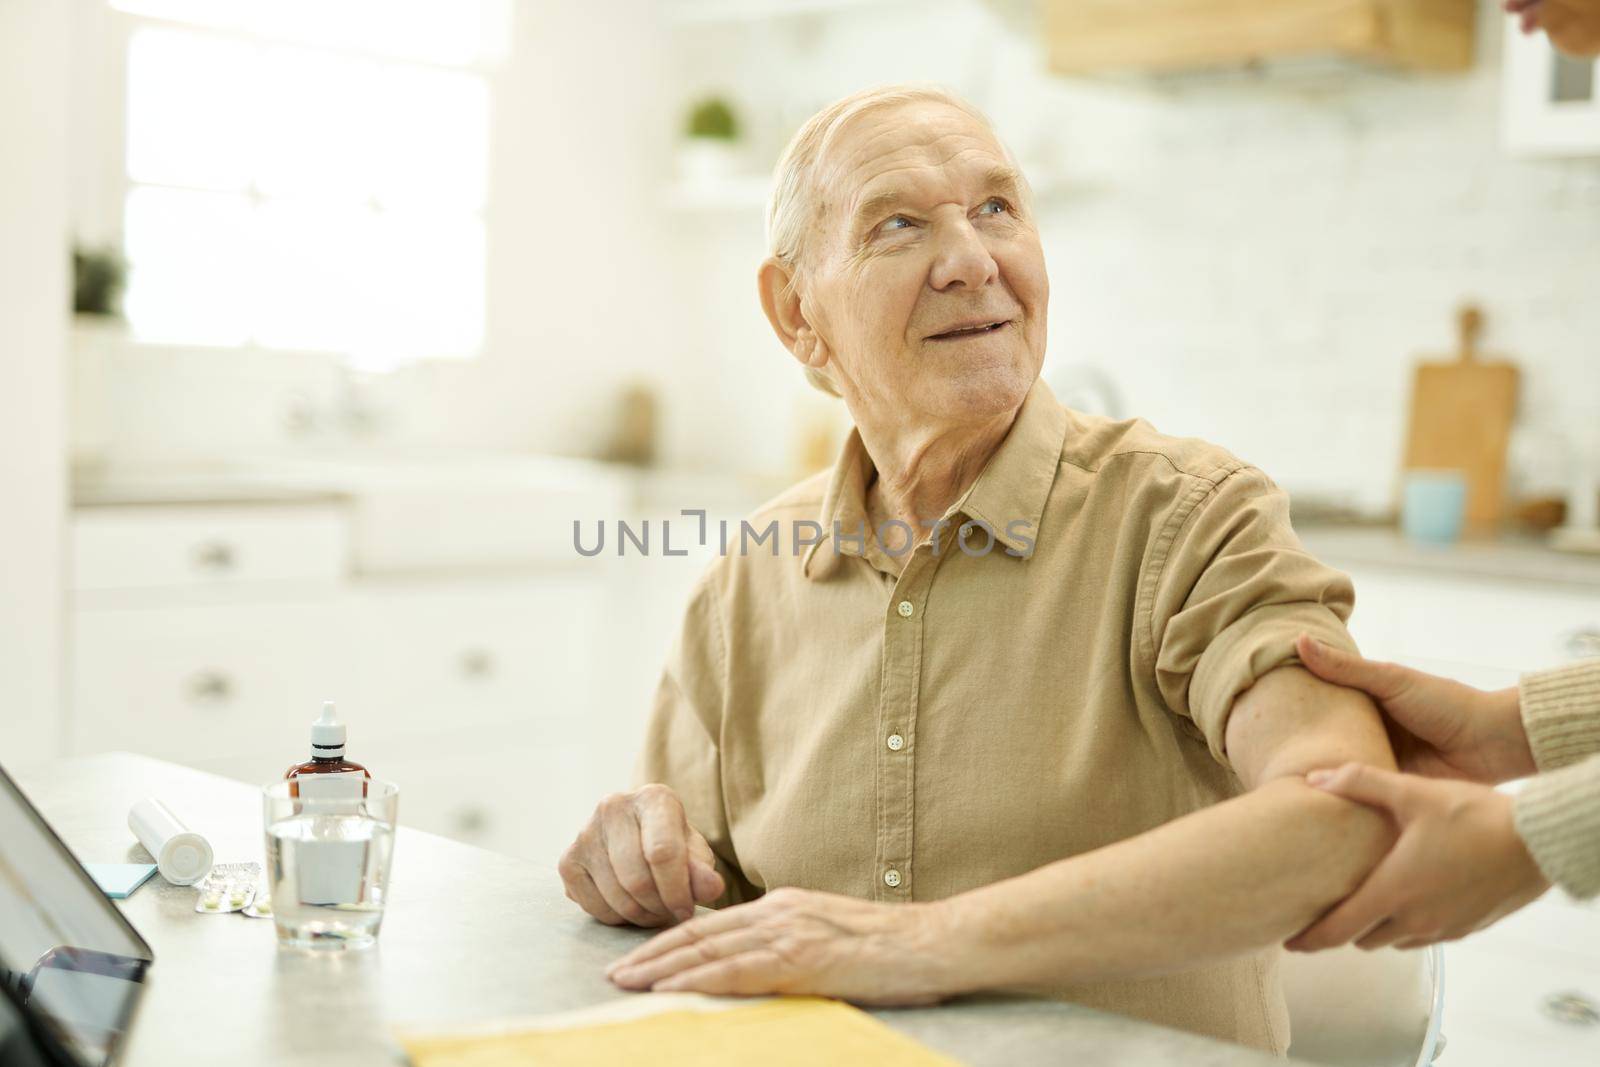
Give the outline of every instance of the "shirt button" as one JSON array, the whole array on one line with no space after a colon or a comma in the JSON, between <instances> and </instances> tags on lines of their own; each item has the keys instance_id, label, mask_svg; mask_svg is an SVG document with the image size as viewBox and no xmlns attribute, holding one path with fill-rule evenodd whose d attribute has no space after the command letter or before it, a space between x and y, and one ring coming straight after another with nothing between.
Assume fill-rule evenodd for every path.
<instances>
[{"instance_id":1,"label":"shirt button","mask_svg":"<svg viewBox=\"0 0 1600 1067\"><path fill-rule=\"evenodd\" d=\"M897 611L900 616L904 618L910 618L914 612L914 605L908 600L902 600L897 607Z\"/></svg>"},{"instance_id":2,"label":"shirt button","mask_svg":"<svg viewBox=\"0 0 1600 1067\"><path fill-rule=\"evenodd\" d=\"M899 871L895 869L888 869L884 875L884 883L891 888L895 888L901 885L901 875Z\"/></svg>"},{"instance_id":3,"label":"shirt button","mask_svg":"<svg viewBox=\"0 0 1600 1067\"><path fill-rule=\"evenodd\" d=\"M902 735L896 733L888 736L887 741L887 747L892 751L898 751L902 749L905 742Z\"/></svg>"}]
</instances>

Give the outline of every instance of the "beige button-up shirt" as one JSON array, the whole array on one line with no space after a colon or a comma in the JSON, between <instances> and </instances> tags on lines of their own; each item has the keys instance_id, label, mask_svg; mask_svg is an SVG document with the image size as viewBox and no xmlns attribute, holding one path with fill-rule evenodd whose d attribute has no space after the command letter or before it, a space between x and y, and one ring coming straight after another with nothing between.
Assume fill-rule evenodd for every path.
<instances>
[{"instance_id":1,"label":"beige button-up shirt","mask_svg":"<svg viewBox=\"0 0 1600 1067\"><path fill-rule=\"evenodd\" d=\"M939 899L1119 841L1241 792L1222 745L1231 704L1258 676L1294 660L1293 641L1302 629L1346 649L1353 592L1347 577L1308 556L1290 527L1286 497L1264 474L1204 441L1163 436L1141 420L1115 421L1068 411L1038 382L993 458L938 531L911 550L905 529L866 530L865 493L875 469L854 431L833 471L808 479L759 509L697 584L658 691L641 764L642 778L674 787L729 878L731 903L788 884L887 902ZM1062 988L1065 998L1281 1052L1289 1037L1273 949L1167 977Z\"/></svg>"}]
</instances>

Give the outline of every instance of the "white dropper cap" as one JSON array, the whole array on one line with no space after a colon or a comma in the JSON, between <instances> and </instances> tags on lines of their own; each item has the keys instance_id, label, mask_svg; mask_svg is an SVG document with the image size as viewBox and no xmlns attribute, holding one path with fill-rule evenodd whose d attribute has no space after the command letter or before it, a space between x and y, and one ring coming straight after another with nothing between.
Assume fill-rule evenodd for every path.
<instances>
[{"instance_id":1,"label":"white dropper cap","mask_svg":"<svg viewBox=\"0 0 1600 1067\"><path fill-rule=\"evenodd\" d=\"M337 720L334 701L324 701L320 717L313 722L311 733L312 754L317 759L343 758L346 742L346 726Z\"/></svg>"}]
</instances>

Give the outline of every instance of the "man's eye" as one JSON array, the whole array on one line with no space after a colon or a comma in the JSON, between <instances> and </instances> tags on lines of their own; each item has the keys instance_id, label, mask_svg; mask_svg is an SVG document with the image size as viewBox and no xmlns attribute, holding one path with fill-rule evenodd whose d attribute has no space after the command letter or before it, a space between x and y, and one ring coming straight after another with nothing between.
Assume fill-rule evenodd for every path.
<instances>
[{"instance_id":1,"label":"man's eye","mask_svg":"<svg viewBox=\"0 0 1600 1067\"><path fill-rule=\"evenodd\" d=\"M1004 201L998 198L993 198L983 203L978 210L980 214L989 214L1002 213L1007 210L1007 206Z\"/></svg>"},{"instance_id":2,"label":"man's eye","mask_svg":"<svg viewBox=\"0 0 1600 1067\"><path fill-rule=\"evenodd\" d=\"M884 222L880 228L886 231L903 229L910 226L912 222L904 216L897 215Z\"/></svg>"}]
</instances>

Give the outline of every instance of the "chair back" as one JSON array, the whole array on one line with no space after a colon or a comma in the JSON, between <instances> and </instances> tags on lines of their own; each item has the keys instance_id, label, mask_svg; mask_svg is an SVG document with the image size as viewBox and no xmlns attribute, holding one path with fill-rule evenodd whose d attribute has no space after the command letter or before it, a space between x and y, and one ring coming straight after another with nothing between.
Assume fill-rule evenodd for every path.
<instances>
[{"instance_id":1,"label":"chair back","mask_svg":"<svg viewBox=\"0 0 1600 1067\"><path fill-rule=\"evenodd\" d=\"M1443 996L1442 952L1437 945L1421 950L1402 951L1386 948L1367 952L1348 945L1317 953L1284 953L1280 965L1290 1018L1290 1057L1326 1067L1429 1067L1444 1045L1440 1030Z\"/></svg>"}]
</instances>

